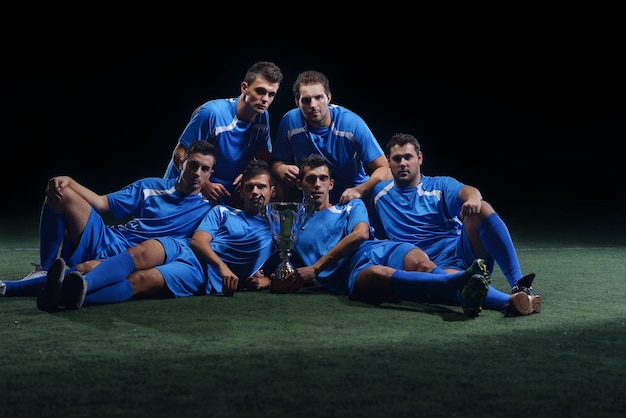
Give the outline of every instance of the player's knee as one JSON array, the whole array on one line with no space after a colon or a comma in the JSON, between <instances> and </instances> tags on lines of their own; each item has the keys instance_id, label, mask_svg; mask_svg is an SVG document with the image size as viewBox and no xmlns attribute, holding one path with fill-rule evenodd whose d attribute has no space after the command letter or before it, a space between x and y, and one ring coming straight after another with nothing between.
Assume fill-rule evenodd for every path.
<instances>
[{"instance_id":1,"label":"player's knee","mask_svg":"<svg viewBox=\"0 0 626 418\"><path fill-rule=\"evenodd\" d=\"M408 271L429 272L433 270L437 266L428 256L423 250L416 248L407 253L405 257L404 262L404 270Z\"/></svg>"}]
</instances>

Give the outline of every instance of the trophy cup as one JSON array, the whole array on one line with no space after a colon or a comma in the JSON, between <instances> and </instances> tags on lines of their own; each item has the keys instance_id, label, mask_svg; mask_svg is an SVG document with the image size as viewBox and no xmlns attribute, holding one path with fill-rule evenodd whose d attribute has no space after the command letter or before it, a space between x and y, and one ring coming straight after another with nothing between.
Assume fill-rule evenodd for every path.
<instances>
[{"instance_id":1,"label":"trophy cup","mask_svg":"<svg viewBox=\"0 0 626 418\"><path fill-rule=\"evenodd\" d=\"M310 197L305 197L302 203L294 202L272 202L267 204L265 214L271 230L273 239L277 245L280 253L281 260L275 271L270 284L270 292L277 293L287 293L291 283L283 279L295 270L290 260L292 250L297 240L298 231L304 224L313 210L315 201Z\"/></svg>"}]
</instances>

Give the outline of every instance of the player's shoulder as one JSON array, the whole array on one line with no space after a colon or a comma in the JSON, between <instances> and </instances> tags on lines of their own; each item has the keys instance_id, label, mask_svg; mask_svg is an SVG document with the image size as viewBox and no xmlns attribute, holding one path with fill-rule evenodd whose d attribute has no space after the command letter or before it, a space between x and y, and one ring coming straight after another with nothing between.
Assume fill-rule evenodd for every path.
<instances>
[{"instance_id":1,"label":"player's shoulder","mask_svg":"<svg viewBox=\"0 0 626 418\"><path fill-rule=\"evenodd\" d=\"M384 189L388 189L387 190L393 186L394 180L392 179L387 179L379 182L374 185L373 192L374 195L378 194L378 193Z\"/></svg>"},{"instance_id":2,"label":"player's shoulder","mask_svg":"<svg viewBox=\"0 0 626 418\"><path fill-rule=\"evenodd\" d=\"M197 114L206 115L218 112L223 112L230 111L234 105L236 109L237 98L221 98L217 99L213 99L206 102L200 106L198 108L195 112Z\"/></svg>"}]
</instances>

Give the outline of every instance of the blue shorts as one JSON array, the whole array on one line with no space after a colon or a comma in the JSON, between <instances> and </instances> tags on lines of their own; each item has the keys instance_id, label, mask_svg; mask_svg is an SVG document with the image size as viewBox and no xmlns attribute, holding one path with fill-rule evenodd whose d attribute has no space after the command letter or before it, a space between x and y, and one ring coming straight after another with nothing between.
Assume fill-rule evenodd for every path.
<instances>
[{"instance_id":1,"label":"blue shorts","mask_svg":"<svg viewBox=\"0 0 626 418\"><path fill-rule=\"evenodd\" d=\"M156 239L164 246L166 257L164 264L156 267L161 273L164 278L166 284L175 297L181 297L210 294L212 289L208 284L205 264L200 262L189 245L189 239L184 239L169 237L161 237Z\"/></svg>"},{"instance_id":2,"label":"blue shorts","mask_svg":"<svg viewBox=\"0 0 626 418\"><path fill-rule=\"evenodd\" d=\"M460 271L468 269L475 259L468 236L464 228L463 228L459 237L456 242L446 248L435 258L430 258L438 267L455 269ZM490 273L493 273L494 263L492 256L485 259Z\"/></svg>"},{"instance_id":3,"label":"blue shorts","mask_svg":"<svg viewBox=\"0 0 626 418\"><path fill-rule=\"evenodd\" d=\"M348 283L349 295L351 296L353 292L357 277L362 270L371 266L380 265L387 266L399 270L404 270L404 259L407 253L417 247L408 243L385 240L374 240L363 243L358 251L353 257L350 267L350 273Z\"/></svg>"},{"instance_id":4,"label":"blue shorts","mask_svg":"<svg viewBox=\"0 0 626 418\"><path fill-rule=\"evenodd\" d=\"M123 252L135 244L130 242L114 227L107 226L101 216L92 207L87 223L76 248L71 245L68 240L64 240L61 252L61 256L69 267L73 267L80 263L91 260L104 259Z\"/></svg>"}]
</instances>

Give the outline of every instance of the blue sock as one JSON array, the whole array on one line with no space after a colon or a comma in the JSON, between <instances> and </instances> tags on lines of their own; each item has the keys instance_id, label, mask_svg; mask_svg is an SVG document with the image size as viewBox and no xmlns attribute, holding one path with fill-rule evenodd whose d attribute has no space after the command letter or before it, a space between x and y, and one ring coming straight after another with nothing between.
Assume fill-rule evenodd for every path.
<instances>
[{"instance_id":1,"label":"blue sock","mask_svg":"<svg viewBox=\"0 0 626 418\"><path fill-rule=\"evenodd\" d=\"M491 286L489 286L488 292L482 306L486 309L495 310L501 311L509 303L510 295L500 291L496 289Z\"/></svg>"},{"instance_id":2,"label":"blue sock","mask_svg":"<svg viewBox=\"0 0 626 418\"><path fill-rule=\"evenodd\" d=\"M392 275L390 281L392 294L400 299L406 300L419 301L426 297L438 297L446 300L457 301L457 293L465 281L463 276L464 272L459 272L451 274L447 273L442 274L400 270L396 270Z\"/></svg>"},{"instance_id":3,"label":"blue sock","mask_svg":"<svg viewBox=\"0 0 626 418\"><path fill-rule=\"evenodd\" d=\"M3 281L6 286L5 296L37 296L41 290L44 286L46 281L46 275L38 277L27 279L18 280L10 281Z\"/></svg>"},{"instance_id":4,"label":"blue sock","mask_svg":"<svg viewBox=\"0 0 626 418\"><path fill-rule=\"evenodd\" d=\"M98 290L126 280L128 276L135 270L135 264L131 256L128 252L125 251L121 253L106 259L92 270L84 275L85 280L87 281L87 290L89 294Z\"/></svg>"},{"instance_id":5,"label":"blue sock","mask_svg":"<svg viewBox=\"0 0 626 418\"><path fill-rule=\"evenodd\" d=\"M58 257L60 247L63 242L65 233L65 223L63 214L50 208L44 204L41 211L39 225L40 251L40 263L44 270L48 270L53 261Z\"/></svg>"},{"instance_id":6,"label":"blue sock","mask_svg":"<svg viewBox=\"0 0 626 418\"><path fill-rule=\"evenodd\" d=\"M129 281L125 279L112 285L100 289L90 294L86 295L84 303L86 305L106 304L121 303L130 300L133 296L133 290Z\"/></svg>"},{"instance_id":7,"label":"blue sock","mask_svg":"<svg viewBox=\"0 0 626 418\"><path fill-rule=\"evenodd\" d=\"M484 219L478 227L478 231L484 246L487 251L499 266L512 288L522 276L522 272L509 231L504 223L497 213L493 213Z\"/></svg>"}]
</instances>

